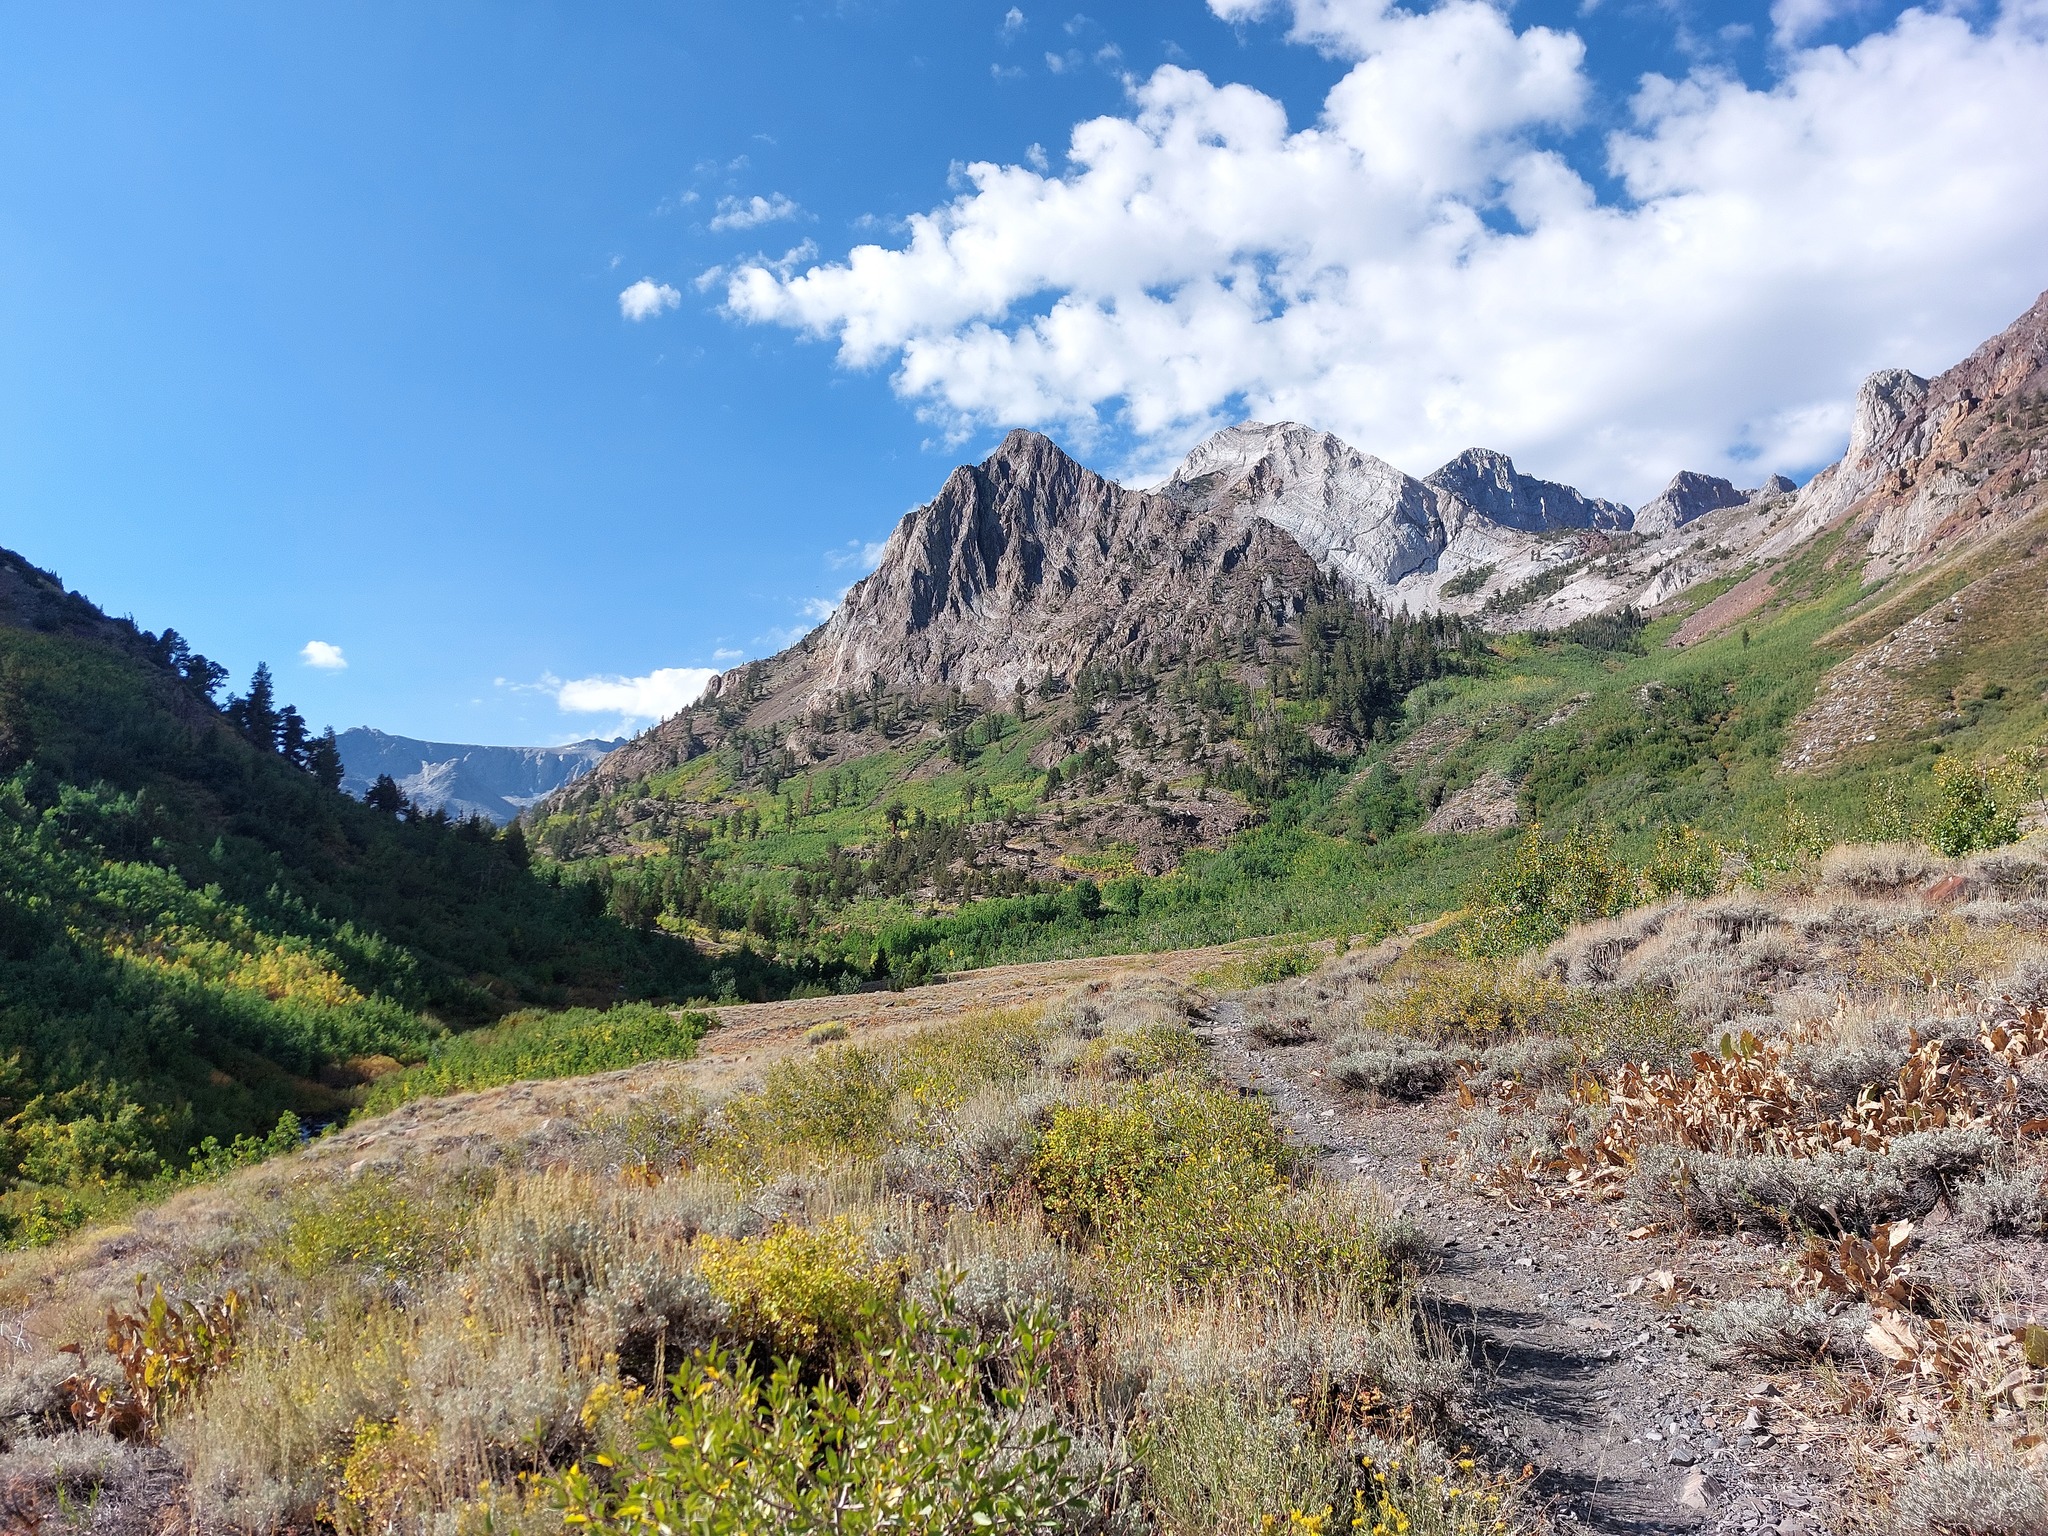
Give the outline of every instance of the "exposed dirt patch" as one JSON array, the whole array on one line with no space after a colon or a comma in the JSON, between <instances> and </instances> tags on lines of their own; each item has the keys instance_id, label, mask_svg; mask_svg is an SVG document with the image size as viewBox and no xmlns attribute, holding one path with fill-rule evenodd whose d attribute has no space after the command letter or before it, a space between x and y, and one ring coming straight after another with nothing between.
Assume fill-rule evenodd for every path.
<instances>
[{"instance_id":1,"label":"exposed dirt patch","mask_svg":"<svg viewBox=\"0 0 2048 1536\"><path fill-rule=\"evenodd\" d=\"M1405 774L1426 763L1434 762L1470 740L1475 731L1468 721L1452 716L1442 715L1426 722L1412 732L1389 755L1388 762L1396 772Z\"/></svg>"},{"instance_id":2,"label":"exposed dirt patch","mask_svg":"<svg viewBox=\"0 0 2048 1536\"><path fill-rule=\"evenodd\" d=\"M1704 605L1684 621L1668 642L1674 649L1689 646L1720 632L1756 611L1769 599L1773 591L1768 570L1760 570Z\"/></svg>"}]
</instances>

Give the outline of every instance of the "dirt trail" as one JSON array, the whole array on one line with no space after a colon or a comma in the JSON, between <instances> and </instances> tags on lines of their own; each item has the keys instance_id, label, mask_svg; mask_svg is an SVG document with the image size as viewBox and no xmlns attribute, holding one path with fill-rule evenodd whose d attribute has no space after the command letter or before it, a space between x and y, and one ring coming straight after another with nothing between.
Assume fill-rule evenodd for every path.
<instances>
[{"instance_id":1,"label":"dirt trail","mask_svg":"<svg viewBox=\"0 0 2048 1536\"><path fill-rule=\"evenodd\" d=\"M899 992L882 991L716 1008L718 1028L704 1038L693 1066L692 1079L703 1083L754 1070L769 1056L778 1055L807 1028L831 1021L845 1022L851 1032L865 1038L952 1018L966 1011L1049 1004L1080 984L1106 981L1121 975L1156 975L1188 983L1194 976L1294 942L1284 937L1240 941L1227 945L1143 954L1095 956L993 967ZM1333 950L1328 940L1301 946L1320 955Z\"/></svg>"},{"instance_id":2,"label":"dirt trail","mask_svg":"<svg viewBox=\"0 0 2048 1536\"><path fill-rule=\"evenodd\" d=\"M1673 1317L1623 1293L1631 1276L1674 1264L1666 1245L1632 1241L1603 1208L1519 1212L1423 1175L1420 1159L1445 1157L1452 1114L1442 1105L1369 1107L1357 1096L1324 1092L1315 1047L1267 1048L1251 1037L1242 1005L1226 998L1197 1029L1210 1043L1223 1079L1268 1097L1296 1142L1313 1150L1330 1176L1367 1179L1442 1244L1442 1266L1423 1283L1424 1306L1469 1349L1480 1374L1472 1425L1497 1465L1536 1467L1534 1485L1559 1529L1625 1533L1818 1533L1825 1490L1793 1478L1764 1478L1730 1422L1730 1382L1711 1379L1672 1332Z\"/></svg>"}]
</instances>

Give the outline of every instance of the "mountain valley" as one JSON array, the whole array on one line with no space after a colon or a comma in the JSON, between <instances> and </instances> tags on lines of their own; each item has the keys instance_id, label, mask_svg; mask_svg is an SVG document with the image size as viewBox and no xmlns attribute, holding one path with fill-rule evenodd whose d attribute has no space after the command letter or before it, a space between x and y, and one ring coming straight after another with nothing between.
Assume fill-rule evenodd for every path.
<instances>
[{"instance_id":1,"label":"mountain valley","mask_svg":"<svg viewBox=\"0 0 2048 1536\"><path fill-rule=\"evenodd\" d=\"M631 741L526 751L313 731L260 667L240 692L182 637L113 618L17 556L0 557L0 1524L90 1536L735 1536L739 1531L1562 1536L1566 1531L2039 1536L2048 1517L2048 490L2048 299L1937 378L1887 371L1862 387L1847 455L1801 487L1682 474L1635 510L1536 478L1480 448L1418 480L1307 426L1249 423L1217 433L1154 490L1118 486L1029 431L952 473L824 624Z\"/></svg>"}]
</instances>

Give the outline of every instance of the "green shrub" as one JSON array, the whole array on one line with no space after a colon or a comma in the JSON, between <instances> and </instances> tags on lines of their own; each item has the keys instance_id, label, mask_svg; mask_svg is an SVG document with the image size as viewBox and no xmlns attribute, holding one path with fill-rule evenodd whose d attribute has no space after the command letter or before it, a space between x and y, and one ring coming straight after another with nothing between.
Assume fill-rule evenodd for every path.
<instances>
[{"instance_id":1,"label":"green shrub","mask_svg":"<svg viewBox=\"0 0 2048 1536\"><path fill-rule=\"evenodd\" d=\"M1392 1290L1393 1268L1378 1237L1377 1223L1341 1190L1319 1184L1290 1188L1273 1165L1221 1146L1176 1163L1132 1209L1110 1237L1107 1250L1113 1269L1128 1283L1159 1284L1190 1293L1225 1286L1238 1293L1248 1286L1270 1294L1347 1293L1383 1301Z\"/></svg>"},{"instance_id":2,"label":"green shrub","mask_svg":"<svg viewBox=\"0 0 2048 1536\"><path fill-rule=\"evenodd\" d=\"M1757 889L1768 889L1785 884L1803 882L1816 874L1819 859L1834 843L1832 835L1787 794L1781 810L1765 820L1760 831L1743 840L1742 851L1746 865L1743 877Z\"/></svg>"},{"instance_id":3,"label":"green shrub","mask_svg":"<svg viewBox=\"0 0 2048 1536\"><path fill-rule=\"evenodd\" d=\"M1568 988L1550 976L1524 970L1510 961L1485 959L1475 960L1440 957L1399 969L1388 981L1406 985L1368 1009L1362 1020L1366 1027L1431 1040L1481 1042L1550 1025L1568 998Z\"/></svg>"},{"instance_id":4,"label":"green shrub","mask_svg":"<svg viewBox=\"0 0 2048 1536\"><path fill-rule=\"evenodd\" d=\"M1586 991L1572 990L1556 1013L1555 1028L1576 1046L1582 1058L1593 1063L1646 1062L1661 1066L1678 1062L1701 1043L1701 1028L1681 1018L1672 994L1660 987L1632 987Z\"/></svg>"},{"instance_id":5,"label":"green shrub","mask_svg":"<svg viewBox=\"0 0 2048 1536\"><path fill-rule=\"evenodd\" d=\"M1114 1078L1148 1078L1173 1070L1195 1068L1203 1059L1203 1048L1182 1022L1176 1020L1151 1022L1134 1028L1106 1033L1087 1043L1076 1060L1076 1068L1084 1074Z\"/></svg>"},{"instance_id":6,"label":"green shrub","mask_svg":"<svg viewBox=\"0 0 2048 1536\"><path fill-rule=\"evenodd\" d=\"M894 1300L907 1271L901 1260L879 1258L849 1220L841 1218L810 1228L786 1224L756 1238L734 1240L705 1235L696 1242L699 1269L715 1297L729 1308L737 1334L775 1357L794 1356L809 1360L832 1358L852 1348L863 1329L872 1329Z\"/></svg>"},{"instance_id":7,"label":"green shrub","mask_svg":"<svg viewBox=\"0 0 2048 1536\"><path fill-rule=\"evenodd\" d=\"M1633 905L1640 895L1637 877L1613 852L1605 838L1577 828L1548 837L1535 825L1523 837L1513 852L1484 879L1473 905L1474 912L1461 939L1461 947L1472 957L1513 955L1551 941L1574 924L1613 915Z\"/></svg>"},{"instance_id":8,"label":"green shrub","mask_svg":"<svg viewBox=\"0 0 2048 1536\"><path fill-rule=\"evenodd\" d=\"M2018 840L2023 809L2036 792L2038 775L2030 763L2012 759L1993 764L1967 762L1950 755L1936 761L1934 772L1934 805L1921 831L1926 840L1946 856L1956 857L2009 844Z\"/></svg>"},{"instance_id":9,"label":"green shrub","mask_svg":"<svg viewBox=\"0 0 2048 1536\"><path fill-rule=\"evenodd\" d=\"M1032 1410L1044 1381L1042 1359L1056 1341L1056 1329L1043 1315L1020 1319L995 1343L977 1343L971 1330L907 1303L887 1326L865 1330L847 1382L830 1375L813 1380L791 1359L764 1378L749 1363L714 1352L695 1358L673 1377L674 1395L644 1408L631 1441L608 1444L592 1462L542 1480L569 1525L602 1536L735 1536L770 1530L793 1536L950 1536L970 1531L1001 1535L1072 1530L1082 1513L1067 1434Z\"/></svg>"},{"instance_id":10,"label":"green shrub","mask_svg":"<svg viewBox=\"0 0 2048 1536\"><path fill-rule=\"evenodd\" d=\"M1497 567L1489 563L1469 568L1450 577L1440 589L1441 596L1453 599L1477 594L1496 571Z\"/></svg>"},{"instance_id":11,"label":"green shrub","mask_svg":"<svg viewBox=\"0 0 2048 1536\"><path fill-rule=\"evenodd\" d=\"M805 1059L780 1061L768 1070L760 1089L736 1096L724 1105L710 1139L713 1160L732 1171L756 1171L807 1151L835 1157L877 1156L888 1139L896 1090L887 1057L879 1050L855 1044L830 1044Z\"/></svg>"},{"instance_id":12,"label":"green shrub","mask_svg":"<svg viewBox=\"0 0 2048 1536\"><path fill-rule=\"evenodd\" d=\"M1661 898L1681 896L1698 899L1711 895L1718 886L1723 852L1719 844L1693 827L1665 825L1660 832L1650 860L1643 870L1643 882L1651 894Z\"/></svg>"},{"instance_id":13,"label":"green shrub","mask_svg":"<svg viewBox=\"0 0 2048 1536\"><path fill-rule=\"evenodd\" d=\"M620 1069L650 1060L689 1058L713 1021L703 1013L677 1013L647 1004L621 1004L609 1010L581 1009L517 1014L497 1026L445 1037L435 1045L426 1062L376 1081L365 1098L363 1113L378 1113L415 1098L482 1089L519 1081L564 1078Z\"/></svg>"},{"instance_id":14,"label":"green shrub","mask_svg":"<svg viewBox=\"0 0 2048 1536\"><path fill-rule=\"evenodd\" d=\"M1170 1081L1143 1084L1112 1103L1067 1106L1056 1111L1040 1139L1031 1167L1031 1182L1048 1216L1069 1230L1086 1235L1106 1232L1123 1220L1181 1162L1222 1153L1235 1162L1265 1170L1266 1183L1276 1182L1292 1162L1264 1105L1220 1090Z\"/></svg>"},{"instance_id":15,"label":"green shrub","mask_svg":"<svg viewBox=\"0 0 2048 1536\"><path fill-rule=\"evenodd\" d=\"M1264 951L1248 963L1246 969L1246 984L1252 986L1268 985L1313 972L1320 962L1320 956L1305 947L1296 946Z\"/></svg>"},{"instance_id":16,"label":"green shrub","mask_svg":"<svg viewBox=\"0 0 2048 1536\"><path fill-rule=\"evenodd\" d=\"M436 1271L469 1251L470 1237L456 1200L436 1200L409 1189L387 1175L368 1173L316 1195L309 1190L293 1198L279 1246L283 1268L301 1279L315 1279L339 1267L355 1267L391 1276L416 1277Z\"/></svg>"}]
</instances>

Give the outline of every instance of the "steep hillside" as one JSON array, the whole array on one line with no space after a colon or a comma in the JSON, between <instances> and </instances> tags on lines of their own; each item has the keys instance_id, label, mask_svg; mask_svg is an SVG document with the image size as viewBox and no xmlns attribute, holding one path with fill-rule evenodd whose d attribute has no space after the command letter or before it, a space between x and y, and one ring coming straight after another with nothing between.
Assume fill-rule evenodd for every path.
<instances>
[{"instance_id":1,"label":"steep hillside","mask_svg":"<svg viewBox=\"0 0 2048 1536\"><path fill-rule=\"evenodd\" d=\"M563 747L502 747L426 742L360 726L341 733L336 740L344 770L341 788L361 799L380 776L389 776L408 800L429 810L441 810L455 820L477 815L502 826L556 789L586 773L621 742L590 739Z\"/></svg>"},{"instance_id":2,"label":"steep hillside","mask_svg":"<svg viewBox=\"0 0 2048 1536\"><path fill-rule=\"evenodd\" d=\"M443 1028L490 1020L516 1005L702 992L704 967L690 946L626 928L594 907L583 889L530 874L521 841L426 814L399 821L338 793L331 741L309 738L296 714L269 697L267 674L223 708L213 701L223 675L172 633L154 637L106 615L18 557L0 552L0 1119L0 1227L64 1221L97 1191L183 1165L195 1143L267 1131L284 1111L325 1118L345 1109L351 1087L384 1060L419 1058Z\"/></svg>"}]
</instances>

